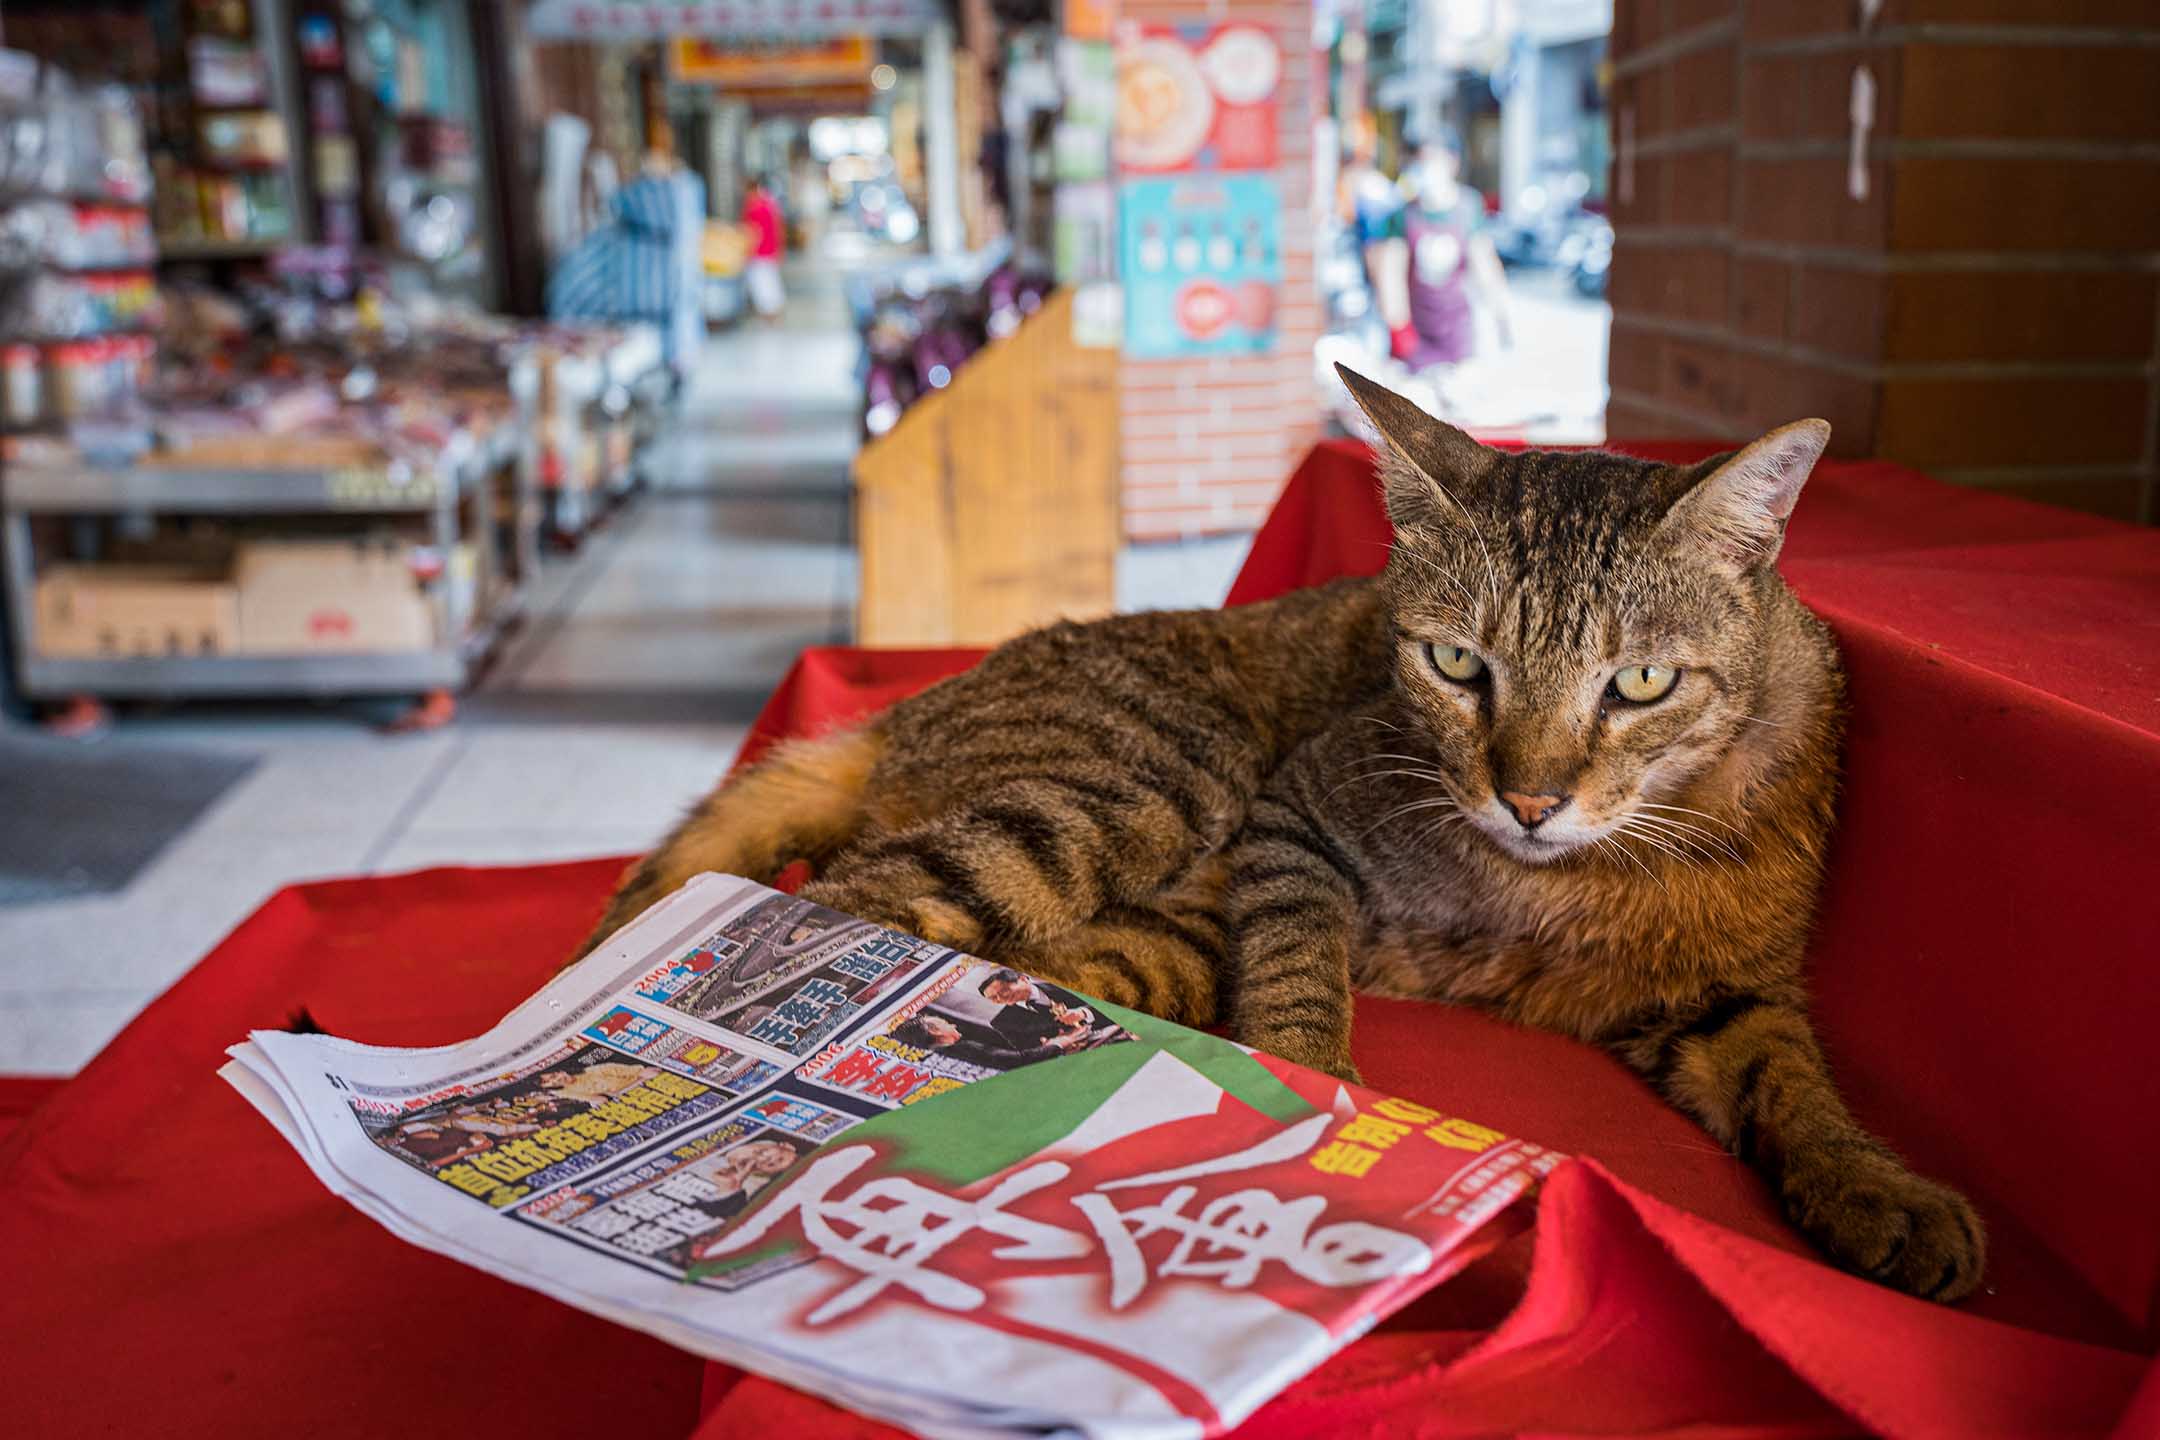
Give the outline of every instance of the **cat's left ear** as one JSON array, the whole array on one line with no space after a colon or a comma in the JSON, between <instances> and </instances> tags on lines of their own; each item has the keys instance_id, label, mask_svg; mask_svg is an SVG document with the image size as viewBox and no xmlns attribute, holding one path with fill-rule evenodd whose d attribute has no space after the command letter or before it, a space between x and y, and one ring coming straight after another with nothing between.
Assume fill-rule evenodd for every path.
<instances>
[{"instance_id":1,"label":"cat's left ear","mask_svg":"<svg viewBox=\"0 0 2160 1440\"><path fill-rule=\"evenodd\" d=\"M1831 426L1822 419L1807 419L1780 426L1729 457L1707 464L1705 475L1673 505L1662 525L1667 532L1683 531L1715 548L1735 563L1748 568L1772 562L1781 548L1786 525L1804 484L1829 441Z\"/></svg>"},{"instance_id":2,"label":"cat's left ear","mask_svg":"<svg viewBox=\"0 0 2160 1440\"><path fill-rule=\"evenodd\" d=\"M1469 519L1462 505L1478 503L1499 456L1463 431L1425 412L1409 399L1337 363L1337 373L1374 428L1384 448L1381 471L1386 507L1397 529Z\"/></svg>"}]
</instances>

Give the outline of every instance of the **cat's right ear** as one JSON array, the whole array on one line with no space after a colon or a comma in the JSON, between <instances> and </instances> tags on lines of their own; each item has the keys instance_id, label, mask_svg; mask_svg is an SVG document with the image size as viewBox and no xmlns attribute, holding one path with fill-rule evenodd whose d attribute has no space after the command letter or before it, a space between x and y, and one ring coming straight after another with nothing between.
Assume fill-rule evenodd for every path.
<instances>
[{"instance_id":1,"label":"cat's right ear","mask_svg":"<svg viewBox=\"0 0 2160 1440\"><path fill-rule=\"evenodd\" d=\"M1822 419L1805 419L1777 428L1732 455L1716 457L1698 467L1703 476L1670 509L1662 527L1705 545L1742 569L1774 562L1802 488L1830 438L1831 426Z\"/></svg>"},{"instance_id":2,"label":"cat's right ear","mask_svg":"<svg viewBox=\"0 0 2160 1440\"><path fill-rule=\"evenodd\" d=\"M1387 509L1396 527L1460 518L1461 506L1479 496L1499 456L1463 431L1426 413L1410 400L1339 363L1335 369L1386 447L1388 461L1381 466Z\"/></svg>"}]
</instances>

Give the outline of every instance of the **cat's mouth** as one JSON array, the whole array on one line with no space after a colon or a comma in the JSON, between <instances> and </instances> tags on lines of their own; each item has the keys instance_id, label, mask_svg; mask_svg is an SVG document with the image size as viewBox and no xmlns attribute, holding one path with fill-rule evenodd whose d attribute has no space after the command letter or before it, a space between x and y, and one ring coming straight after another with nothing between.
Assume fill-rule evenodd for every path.
<instances>
[{"instance_id":1,"label":"cat's mouth","mask_svg":"<svg viewBox=\"0 0 2160 1440\"><path fill-rule=\"evenodd\" d=\"M1538 866L1546 866L1596 840L1596 833L1570 825L1562 827L1548 823L1535 829L1525 829L1505 817L1481 820L1477 828L1505 854Z\"/></svg>"},{"instance_id":2,"label":"cat's mouth","mask_svg":"<svg viewBox=\"0 0 2160 1440\"><path fill-rule=\"evenodd\" d=\"M1582 823L1579 819L1556 817L1530 829L1525 829L1494 803L1493 809L1476 815L1476 826L1497 848L1511 857L1533 865L1551 864L1593 843L1608 827Z\"/></svg>"}]
</instances>

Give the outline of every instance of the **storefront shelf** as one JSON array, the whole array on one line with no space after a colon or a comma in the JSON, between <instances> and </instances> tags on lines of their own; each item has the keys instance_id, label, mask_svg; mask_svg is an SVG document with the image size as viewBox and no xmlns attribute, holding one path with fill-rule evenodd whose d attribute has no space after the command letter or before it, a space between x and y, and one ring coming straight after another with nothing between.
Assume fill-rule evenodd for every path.
<instances>
[{"instance_id":1,"label":"storefront shelf","mask_svg":"<svg viewBox=\"0 0 2160 1440\"><path fill-rule=\"evenodd\" d=\"M466 680L467 664L457 651L440 649L415 652L296 655L137 656L106 658L60 658L26 655L17 663L24 693L31 699L62 699L83 694L115 698L153 698L183 696L246 696L406 694L459 687Z\"/></svg>"},{"instance_id":2,"label":"storefront shelf","mask_svg":"<svg viewBox=\"0 0 2160 1440\"><path fill-rule=\"evenodd\" d=\"M398 485L381 469L294 470L188 469L156 467L105 468L95 466L10 467L0 481L0 505L11 514L93 514L157 512L288 514L303 513L424 513L435 509L443 497L436 478L425 474Z\"/></svg>"}]
</instances>

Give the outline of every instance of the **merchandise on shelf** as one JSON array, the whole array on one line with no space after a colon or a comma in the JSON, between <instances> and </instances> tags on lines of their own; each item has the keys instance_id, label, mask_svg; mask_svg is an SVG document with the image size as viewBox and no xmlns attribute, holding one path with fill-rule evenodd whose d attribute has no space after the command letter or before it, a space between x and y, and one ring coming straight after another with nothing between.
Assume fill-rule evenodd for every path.
<instances>
[{"instance_id":1,"label":"merchandise on shelf","mask_svg":"<svg viewBox=\"0 0 2160 1440\"><path fill-rule=\"evenodd\" d=\"M129 91L117 85L79 86L65 75L16 52L0 51L0 71L8 77L0 95L0 198L97 199L138 205L148 199L150 178L140 117Z\"/></svg>"},{"instance_id":2,"label":"merchandise on shelf","mask_svg":"<svg viewBox=\"0 0 2160 1440\"><path fill-rule=\"evenodd\" d=\"M140 330L158 318L158 292L152 273L145 271L77 274L42 270L28 275L10 289L0 305L0 332L23 338L44 340L87 339Z\"/></svg>"},{"instance_id":3,"label":"merchandise on shelf","mask_svg":"<svg viewBox=\"0 0 2160 1440\"><path fill-rule=\"evenodd\" d=\"M1052 284L1048 276L1007 261L994 266L979 282L932 286L918 269L904 269L856 300L863 344L864 430L871 438L888 432L916 399L950 384L967 360L985 344L1013 333L1025 317L1039 309Z\"/></svg>"},{"instance_id":4,"label":"merchandise on shelf","mask_svg":"<svg viewBox=\"0 0 2160 1440\"><path fill-rule=\"evenodd\" d=\"M292 232L285 174L274 170L236 172L193 168L160 159L156 206L160 248L184 259L191 246L269 245L285 240Z\"/></svg>"},{"instance_id":5,"label":"merchandise on shelf","mask_svg":"<svg viewBox=\"0 0 2160 1440\"><path fill-rule=\"evenodd\" d=\"M17 343L0 348L0 421L12 429L36 424L43 416L42 356L37 345Z\"/></svg>"},{"instance_id":6,"label":"merchandise on shelf","mask_svg":"<svg viewBox=\"0 0 2160 1440\"><path fill-rule=\"evenodd\" d=\"M263 59L251 44L215 35L196 35L189 40L187 50L189 87L198 104L235 107L265 104L267 97L267 76Z\"/></svg>"},{"instance_id":7,"label":"merchandise on shelf","mask_svg":"<svg viewBox=\"0 0 2160 1440\"><path fill-rule=\"evenodd\" d=\"M155 342L150 336L120 336L107 339L67 342L38 347L43 357L43 411L24 424L46 419L69 423L117 415L139 396L155 352Z\"/></svg>"},{"instance_id":8,"label":"merchandise on shelf","mask_svg":"<svg viewBox=\"0 0 2160 1440\"><path fill-rule=\"evenodd\" d=\"M155 242L147 213L137 207L70 202L56 199L29 199L0 209L0 269L20 269L41 266L73 270L152 265L155 259Z\"/></svg>"},{"instance_id":9,"label":"merchandise on shelf","mask_svg":"<svg viewBox=\"0 0 2160 1440\"><path fill-rule=\"evenodd\" d=\"M273 111L214 112L200 116L197 126L198 152L206 163L270 168L284 165L290 156L286 128L282 118Z\"/></svg>"}]
</instances>

